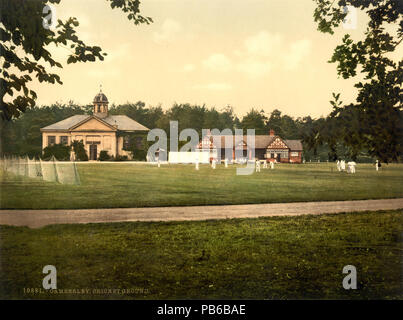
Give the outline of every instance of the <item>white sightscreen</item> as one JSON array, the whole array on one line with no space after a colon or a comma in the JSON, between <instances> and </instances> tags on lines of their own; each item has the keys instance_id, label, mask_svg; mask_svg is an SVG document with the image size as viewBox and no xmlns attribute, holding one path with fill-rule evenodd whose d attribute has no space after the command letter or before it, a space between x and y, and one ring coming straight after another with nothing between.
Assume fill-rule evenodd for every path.
<instances>
[{"instance_id":1,"label":"white sightscreen","mask_svg":"<svg viewBox=\"0 0 403 320\"><path fill-rule=\"evenodd\" d=\"M169 163L179 163L186 164L199 162L197 163L209 163L210 152L169 152L169 160L168 158Z\"/></svg>"}]
</instances>

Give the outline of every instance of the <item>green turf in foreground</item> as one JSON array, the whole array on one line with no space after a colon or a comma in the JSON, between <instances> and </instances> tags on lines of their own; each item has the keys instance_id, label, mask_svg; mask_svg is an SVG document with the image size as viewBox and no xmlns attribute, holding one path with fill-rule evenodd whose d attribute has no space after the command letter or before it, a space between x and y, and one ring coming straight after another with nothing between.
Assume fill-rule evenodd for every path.
<instances>
[{"instance_id":1,"label":"green turf in foreground","mask_svg":"<svg viewBox=\"0 0 403 320\"><path fill-rule=\"evenodd\" d=\"M359 164L355 175L337 172L335 164L330 163L294 164L277 164L275 170L265 169L258 173L246 176L236 175L235 166L227 168L220 164L215 171L207 165L202 165L199 171L195 170L193 165L164 165L160 168L146 164L120 163L79 163L78 168L82 184L78 186L61 185L22 177L0 171L0 208L33 209L138 207L232 204L338 200L376 199L403 197L403 164L384 165L381 171L376 172L374 166L369 164Z\"/></svg>"},{"instance_id":2,"label":"green turf in foreground","mask_svg":"<svg viewBox=\"0 0 403 320\"><path fill-rule=\"evenodd\" d=\"M21 227L2 226L0 230L1 256L0 298L44 299L48 298L65 299L124 299L225 298L234 299L335 298L339 299L382 298L403 298L403 210L314 216L286 217L190 222L91 224L85 225L57 225L36 229ZM125 295L23 294L23 288L40 288L42 283L42 267L49 264L56 265L58 272L58 289L106 288L113 289L136 289L137 293ZM358 273L358 290L345 291L342 287L343 267L349 264L356 266ZM140 294L140 288L148 291Z\"/></svg>"}]
</instances>

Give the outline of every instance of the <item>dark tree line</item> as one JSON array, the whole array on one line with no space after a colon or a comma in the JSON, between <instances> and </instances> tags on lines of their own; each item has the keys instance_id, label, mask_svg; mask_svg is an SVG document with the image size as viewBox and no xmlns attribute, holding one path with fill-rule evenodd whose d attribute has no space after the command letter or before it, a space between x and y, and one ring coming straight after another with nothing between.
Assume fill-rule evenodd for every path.
<instances>
[{"instance_id":1,"label":"dark tree line","mask_svg":"<svg viewBox=\"0 0 403 320\"><path fill-rule=\"evenodd\" d=\"M222 130L228 128L232 130L236 129L255 129L256 134L268 134L270 129L274 130L276 134L285 139L299 139L303 141L304 147L304 156L307 161L320 159L321 161L332 160L338 157L352 157L351 150L338 143L329 143L324 139L319 146L316 140L312 141L313 133L321 131L321 138L326 130L349 130L349 128L340 128L334 123L331 117L314 119L309 116L296 118L282 113L279 109L275 109L268 114L262 110L252 109L240 119L234 112L232 107L228 106L220 110L203 105L175 104L165 111L161 106L147 106L144 102L140 102L117 105L111 105L108 112L113 115L121 114L128 116L149 128L161 128L169 135L169 122L175 120L179 122L179 131L188 128L194 128L201 137L202 129L217 129ZM2 154L10 154L27 155L31 157L39 157L42 153L42 141L40 129L46 126L76 114L92 114L92 105L81 106L71 102L67 105L57 104L47 106L30 108L18 118L10 121L0 121ZM362 158L367 156L367 151L361 148L356 150L356 156Z\"/></svg>"}]
</instances>

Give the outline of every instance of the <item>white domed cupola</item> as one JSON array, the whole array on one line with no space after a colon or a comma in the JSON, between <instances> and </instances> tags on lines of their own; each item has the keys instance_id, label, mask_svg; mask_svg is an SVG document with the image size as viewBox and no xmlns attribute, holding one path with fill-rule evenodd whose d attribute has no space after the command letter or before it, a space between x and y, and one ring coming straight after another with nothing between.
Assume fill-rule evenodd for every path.
<instances>
[{"instance_id":1,"label":"white domed cupola","mask_svg":"<svg viewBox=\"0 0 403 320\"><path fill-rule=\"evenodd\" d=\"M93 104L94 108L93 109L93 114L98 117L100 118L104 118L108 116L108 100L104 93L102 93L102 88L99 93L94 97Z\"/></svg>"}]
</instances>

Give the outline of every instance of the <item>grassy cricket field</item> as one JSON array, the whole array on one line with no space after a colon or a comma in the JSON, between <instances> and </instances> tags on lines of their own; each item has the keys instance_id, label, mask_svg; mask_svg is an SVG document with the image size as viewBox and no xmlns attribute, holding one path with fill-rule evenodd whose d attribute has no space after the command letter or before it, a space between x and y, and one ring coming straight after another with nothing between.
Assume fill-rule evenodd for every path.
<instances>
[{"instance_id":1,"label":"grassy cricket field","mask_svg":"<svg viewBox=\"0 0 403 320\"><path fill-rule=\"evenodd\" d=\"M324 163L300 164L277 164L274 170L264 169L259 173L244 176L236 175L235 166L227 168L220 164L215 171L209 165L201 165L200 170L196 171L193 165L164 165L159 168L154 165L126 163L79 163L78 168L81 185L64 185L18 176L0 170L0 208L15 209L98 208L170 206L264 203L306 201L346 200L392 198L403 197L403 164L384 165L381 171L376 172L374 166L369 164L359 164L355 175L337 171L335 164Z\"/></svg>"},{"instance_id":2,"label":"grassy cricket field","mask_svg":"<svg viewBox=\"0 0 403 320\"><path fill-rule=\"evenodd\" d=\"M403 299L403 210L346 213L327 215L178 222L143 222L66 225L51 225L39 229L5 226L0 226L0 299L187 299L191 298L256 299L332 299ZM87 163L78 165L81 185L69 186L16 176L10 173L1 172L1 208L91 208L222 204L391 198L403 197L403 165L384 165L379 173L371 165L359 164L355 175L337 172L333 164L278 165L274 170L266 169L249 176L236 176L234 167L226 169L221 165L214 170L204 165L198 172L190 165L155 166L124 163L115 164ZM51 293L42 290L42 268L46 265L56 265L59 291ZM355 265L358 275L358 290L346 290L342 288L343 268L347 265Z\"/></svg>"}]
</instances>

